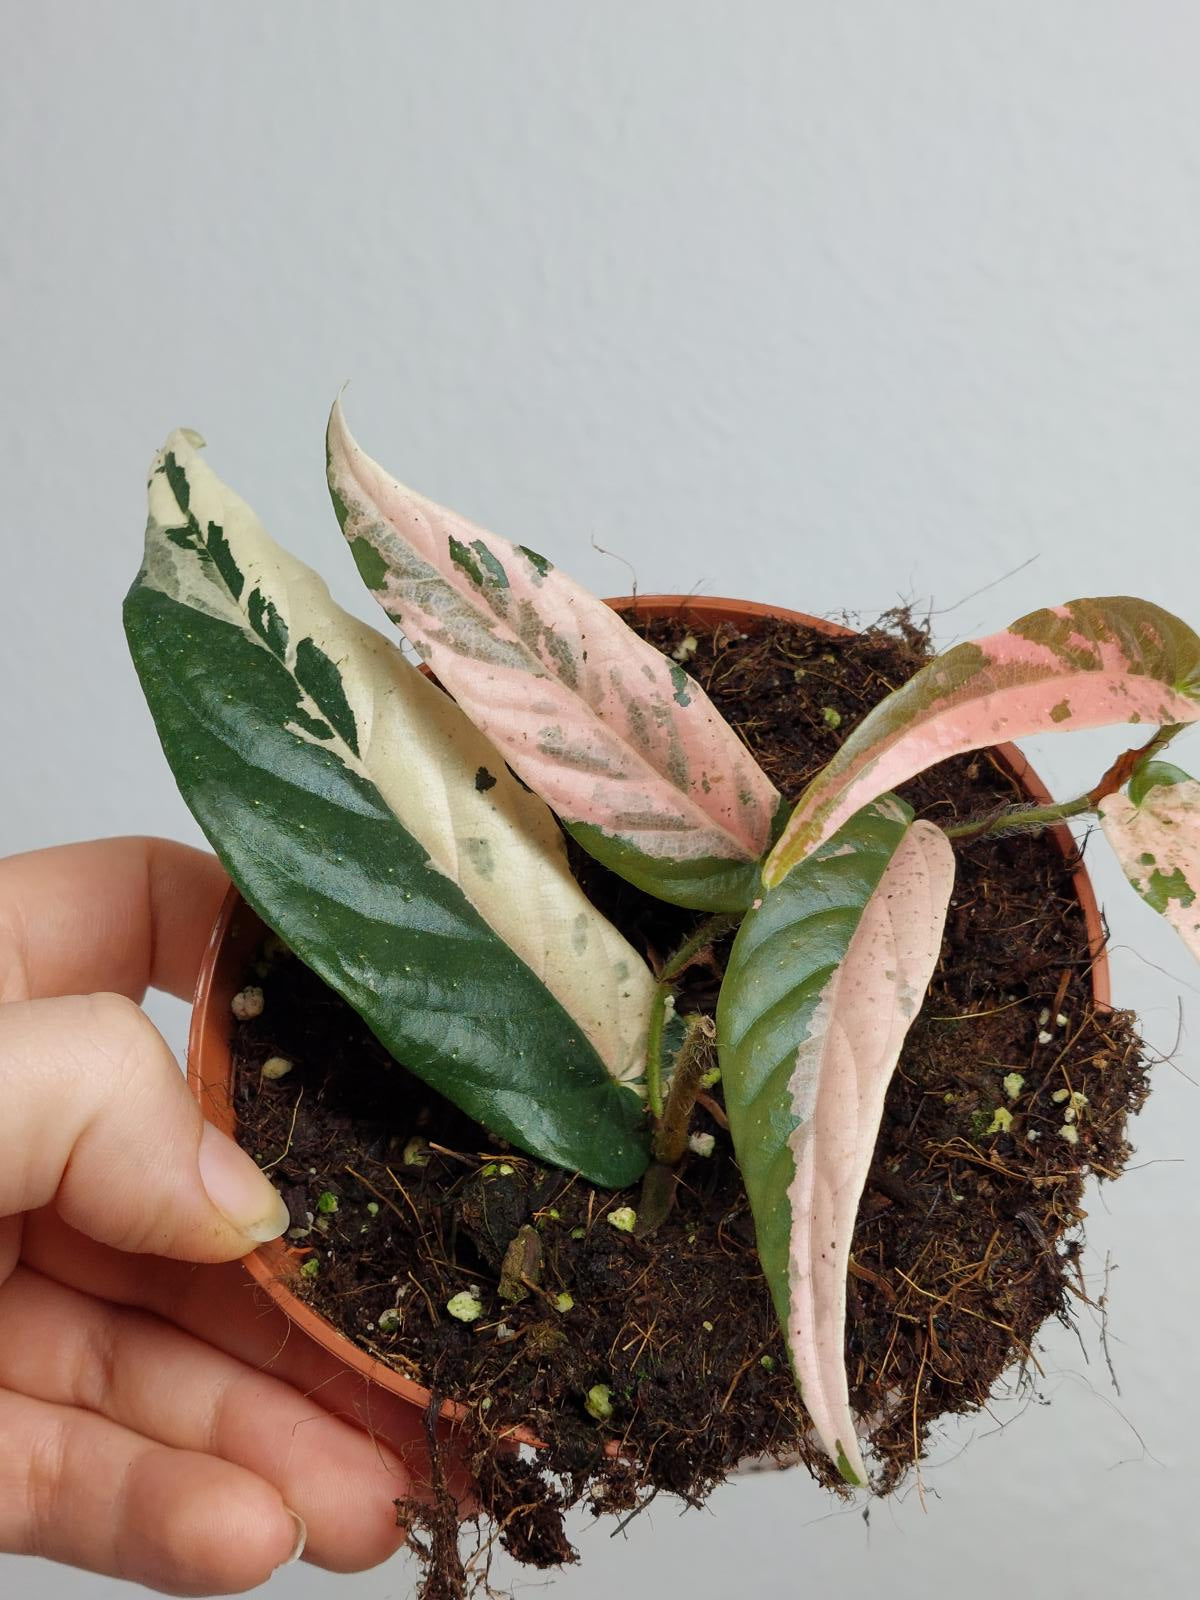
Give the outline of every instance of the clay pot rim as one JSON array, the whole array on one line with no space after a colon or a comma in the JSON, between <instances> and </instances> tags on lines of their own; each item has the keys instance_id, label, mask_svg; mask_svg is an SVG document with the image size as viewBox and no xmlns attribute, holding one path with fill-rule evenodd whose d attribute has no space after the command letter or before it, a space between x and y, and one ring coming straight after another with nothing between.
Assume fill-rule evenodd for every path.
<instances>
[{"instance_id":1,"label":"clay pot rim","mask_svg":"<svg viewBox=\"0 0 1200 1600\"><path fill-rule=\"evenodd\" d=\"M232 1137L236 1125L230 1095L232 1068L228 1029L229 1001L243 978L250 934L256 942L263 924L231 883L212 930L197 979L187 1053L187 1082L205 1117ZM292 1291L287 1280L306 1250L292 1248L282 1239L258 1248L242 1260L255 1282L297 1327L348 1368L400 1398L425 1409L431 1400L429 1390L352 1342ZM787 608L715 596L643 595L612 598L605 602L617 611L631 610L647 618L693 616L711 622L737 622L777 619L814 627L834 637L854 634L851 628ZM1068 826L1056 823L1049 831L1071 869L1074 890L1085 918L1092 953L1091 982L1096 1005L1109 1007L1111 994L1104 930L1094 890ZM991 749L1035 804L1051 803L1052 797L1022 752L1007 742ZM456 1421L465 1415L462 1405L448 1400L441 1407L441 1416ZM526 1428L516 1426L508 1434L520 1443L539 1443ZM247 917L235 946L236 920L243 911Z\"/></svg>"}]
</instances>

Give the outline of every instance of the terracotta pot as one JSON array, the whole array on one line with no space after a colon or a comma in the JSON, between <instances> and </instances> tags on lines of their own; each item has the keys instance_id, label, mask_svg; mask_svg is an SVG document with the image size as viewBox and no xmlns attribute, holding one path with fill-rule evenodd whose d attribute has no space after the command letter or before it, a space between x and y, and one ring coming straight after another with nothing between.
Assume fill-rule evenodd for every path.
<instances>
[{"instance_id":1,"label":"terracotta pot","mask_svg":"<svg viewBox=\"0 0 1200 1600\"><path fill-rule=\"evenodd\" d=\"M241 987L265 932L263 924L231 885L214 927L197 982L188 1049L188 1082L206 1118L232 1137L235 1131L230 1043L230 1002ZM279 1240L255 1250L244 1262L253 1279L302 1331L349 1368L401 1398L423 1407L430 1401L428 1391L351 1343L293 1291L290 1284L305 1254ZM708 623L729 622L745 625L764 618L778 618L820 629L833 637L854 631L798 612L761 604L713 597L659 596L621 597L607 602L616 609L632 608L644 619L695 617ZM1073 838L1064 824L1049 831L1071 866L1075 891L1085 916L1093 958L1091 974L1094 999L1101 1007L1110 1004L1109 972L1100 915L1090 880L1077 855ZM1007 744L993 748L992 754L1033 804L1047 804L1052 798L1017 747ZM441 1414L452 1419L461 1415L462 1408L447 1402ZM513 1436L536 1444L522 1429Z\"/></svg>"}]
</instances>

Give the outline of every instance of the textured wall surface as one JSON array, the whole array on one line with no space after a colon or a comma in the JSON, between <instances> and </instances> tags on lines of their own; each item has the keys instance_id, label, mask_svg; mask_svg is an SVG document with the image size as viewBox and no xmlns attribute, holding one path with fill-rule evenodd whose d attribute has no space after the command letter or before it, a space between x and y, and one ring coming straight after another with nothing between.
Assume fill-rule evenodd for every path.
<instances>
[{"instance_id":1,"label":"textured wall surface","mask_svg":"<svg viewBox=\"0 0 1200 1600\"><path fill-rule=\"evenodd\" d=\"M1200 104L1195 93L1200 17L1187 0L909 0L606 3L158 3L8 1L2 76L0 659L0 851L136 829L197 837L173 788L124 651L118 604L139 560L145 464L168 428L184 422L207 434L213 463L297 552L329 573L339 598L369 614L325 499L321 437L327 405L343 379L358 437L409 482L546 553L601 592L691 588L870 616L903 596L933 610L942 642L999 626L1038 603L1132 589L1200 620ZM1175 1055L1137 1129L1141 1167L1093 1203L1087 1269L1098 1289L1111 1252L1111 1335L1121 1394L1110 1387L1092 1314L1049 1334L1033 1389L944 1434L918 1493L844 1509L789 1475L744 1480L682 1518L660 1502L620 1539L581 1525L584 1562L551 1585L555 1597L834 1593L1121 1596L1148 1578L1185 1589L1200 1562L1195 1385L1199 975L1104 862L1118 999L1142 1010L1150 1039ZM401 1600L413 1578L404 1559L349 1581L294 1568L269 1586L281 1598ZM122 1584L0 1556L0 1593L44 1600L118 1600ZM1075 792L1121 740L1102 734L1032 751L1058 793ZM179 1039L182 1011L155 1010Z\"/></svg>"}]
</instances>

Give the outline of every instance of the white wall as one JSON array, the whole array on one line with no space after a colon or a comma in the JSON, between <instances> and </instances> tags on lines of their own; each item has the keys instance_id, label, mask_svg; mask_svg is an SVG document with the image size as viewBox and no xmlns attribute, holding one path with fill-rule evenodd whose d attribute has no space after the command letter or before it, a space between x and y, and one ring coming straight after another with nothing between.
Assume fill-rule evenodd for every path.
<instances>
[{"instance_id":1,"label":"white wall","mask_svg":"<svg viewBox=\"0 0 1200 1600\"><path fill-rule=\"evenodd\" d=\"M1002 625L1031 606L1081 593L1136 591L1200 618L1200 100L1195 87L1200 15L1186 0L852 0L367 3L6 0L4 26L0 509L0 851L118 830L197 834L173 789L124 652L118 603L139 562L144 467L166 430L182 421L206 432L214 464L350 604L363 604L323 491L321 432L331 395L350 376L350 418L363 443L414 484L547 553L601 592L625 592L628 574L592 540L633 562L642 588L700 589L870 615L904 595L938 607L942 640ZM1112 1329L1122 1395L1111 1393L1091 1321L1047 1339L1043 1406L1009 1404L949 1434L917 1495L841 1513L809 1483L781 1476L739 1484L685 1518L660 1504L620 1540L583 1528L584 1564L555 1583L555 1596L778 1593L1119 1596L1145 1580L1185 1589L1200 1562L1195 1352L1197 1295L1197 973L1108 869L1118 997L1142 1009L1150 1037L1170 1048L1180 994L1190 1029L1136 1131L1143 1167L1092 1205L1092 1270L1113 1252ZM0 1593L71 1600L127 1595L123 1585L0 1557ZM413 1581L404 1562L351 1581L292 1570L270 1586L280 1597L403 1597ZM1054 747L1043 765L1060 792L1075 791L1117 741L1098 737Z\"/></svg>"}]
</instances>

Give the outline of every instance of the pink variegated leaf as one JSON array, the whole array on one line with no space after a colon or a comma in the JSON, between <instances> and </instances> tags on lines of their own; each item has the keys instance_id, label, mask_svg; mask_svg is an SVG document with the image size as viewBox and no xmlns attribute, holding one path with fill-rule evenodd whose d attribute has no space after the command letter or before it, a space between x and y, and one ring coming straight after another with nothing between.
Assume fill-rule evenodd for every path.
<instances>
[{"instance_id":1,"label":"pink variegated leaf","mask_svg":"<svg viewBox=\"0 0 1200 1600\"><path fill-rule=\"evenodd\" d=\"M864 719L802 796L766 863L763 881L772 886L864 804L950 756L1040 732L1122 723L1184 723L1200 718L1200 638L1182 621L1153 603L1125 597L1082 599L1026 615L1003 632L955 647L926 666Z\"/></svg>"},{"instance_id":2,"label":"pink variegated leaf","mask_svg":"<svg viewBox=\"0 0 1200 1600\"><path fill-rule=\"evenodd\" d=\"M1118 793L1104 799L1099 806L1103 829L1131 886L1176 930L1192 955L1200 961L1200 783L1167 762L1149 762L1135 774L1127 794Z\"/></svg>"},{"instance_id":3,"label":"pink variegated leaf","mask_svg":"<svg viewBox=\"0 0 1200 1600\"><path fill-rule=\"evenodd\" d=\"M718 1037L727 1115L754 1216L758 1251L786 1338L802 1399L822 1443L848 1482L867 1481L850 1406L845 1357L846 1280L856 1212L874 1152L887 1087L938 958L955 871L952 848L944 833L926 821L913 822L911 809L890 795L862 810L757 903L744 920L731 953L718 1007Z\"/></svg>"},{"instance_id":4,"label":"pink variegated leaf","mask_svg":"<svg viewBox=\"0 0 1200 1600\"><path fill-rule=\"evenodd\" d=\"M579 842L606 865L658 897L701 909L742 909L756 892L757 864L770 843L780 797L741 741L686 672L632 632L613 611L535 553L484 530L402 486L361 450L347 430L340 404L334 404L328 431L328 478L339 520L367 586L476 726L498 747L514 771L548 803Z\"/></svg>"}]
</instances>

